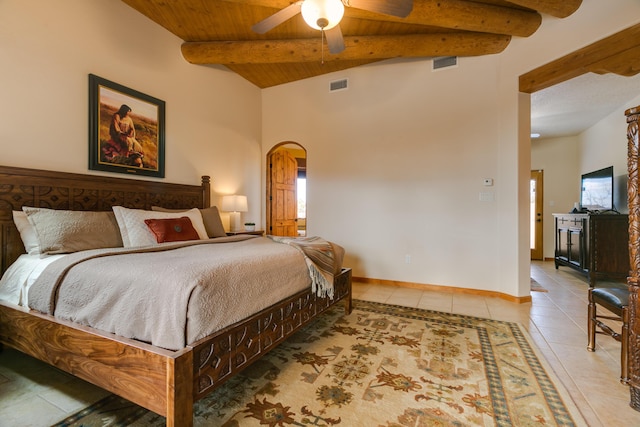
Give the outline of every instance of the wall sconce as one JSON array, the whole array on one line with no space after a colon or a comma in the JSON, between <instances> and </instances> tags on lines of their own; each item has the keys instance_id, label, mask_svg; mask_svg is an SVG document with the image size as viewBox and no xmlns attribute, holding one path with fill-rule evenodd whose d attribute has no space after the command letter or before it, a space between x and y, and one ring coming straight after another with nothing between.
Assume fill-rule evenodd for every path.
<instances>
[{"instance_id":1,"label":"wall sconce","mask_svg":"<svg viewBox=\"0 0 640 427\"><path fill-rule=\"evenodd\" d=\"M224 211L230 212L230 232L238 232L243 230L241 218L241 212L247 212L248 210L247 197L243 195L229 195L222 197L222 204L221 208L223 212Z\"/></svg>"}]
</instances>

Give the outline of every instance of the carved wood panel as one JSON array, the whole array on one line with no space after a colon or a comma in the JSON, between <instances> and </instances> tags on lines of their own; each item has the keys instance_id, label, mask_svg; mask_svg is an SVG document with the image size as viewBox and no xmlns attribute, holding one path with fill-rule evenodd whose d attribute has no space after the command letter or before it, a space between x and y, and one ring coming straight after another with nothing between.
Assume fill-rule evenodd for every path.
<instances>
[{"instance_id":1,"label":"carved wood panel","mask_svg":"<svg viewBox=\"0 0 640 427\"><path fill-rule=\"evenodd\" d=\"M639 163L639 130L640 106L626 111L628 127L627 131L628 145L628 195L629 217L629 241L630 275L628 279L629 294L629 314L630 318L629 333L629 368L630 404L635 410L640 410L640 310L638 294L640 287L640 204L638 167Z\"/></svg>"},{"instance_id":2,"label":"carved wood panel","mask_svg":"<svg viewBox=\"0 0 640 427\"><path fill-rule=\"evenodd\" d=\"M198 400L248 366L304 326L311 320L329 308L336 300L345 299L349 311L351 306L351 269L344 269L342 273L336 277L334 300L318 297L310 290L301 292L252 317L238 326L232 326L210 339L194 344L194 398Z\"/></svg>"}]
</instances>

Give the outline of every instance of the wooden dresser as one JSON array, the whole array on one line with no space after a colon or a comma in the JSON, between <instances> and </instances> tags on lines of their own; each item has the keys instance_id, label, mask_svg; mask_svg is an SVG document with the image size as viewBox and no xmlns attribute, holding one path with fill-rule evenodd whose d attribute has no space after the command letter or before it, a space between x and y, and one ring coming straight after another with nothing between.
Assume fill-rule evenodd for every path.
<instances>
[{"instance_id":1,"label":"wooden dresser","mask_svg":"<svg viewBox=\"0 0 640 427\"><path fill-rule=\"evenodd\" d=\"M625 282L630 270L629 259L629 240L628 215L622 214L605 214L586 213L582 214L553 214L555 225L555 267L566 266L579 271L587 276L590 286L594 286L598 280L618 281Z\"/></svg>"}]
</instances>

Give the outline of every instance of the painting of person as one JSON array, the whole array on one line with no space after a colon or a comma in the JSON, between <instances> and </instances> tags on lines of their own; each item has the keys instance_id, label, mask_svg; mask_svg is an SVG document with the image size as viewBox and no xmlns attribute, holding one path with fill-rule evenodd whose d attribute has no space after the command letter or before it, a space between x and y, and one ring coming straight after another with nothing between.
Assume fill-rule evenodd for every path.
<instances>
[{"instance_id":1,"label":"painting of person","mask_svg":"<svg viewBox=\"0 0 640 427\"><path fill-rule=\"evenodd\" d=\"M94 75L89 74L89 101L90 105L89 118L90 135L89 142L89 169L130 174L137 174L164 178L164 135L165 103L161 100Z\"/></svg>"},{"instance_id":2,"label":"painting of person","mask_svg":"<svg viewBox=\"0 0 640 427\"><path fill-rule=\"evenodd\" d=\"M133 110L127 105L123 103L117 111L113 114L109 130L111 140L115 143L119 144L123 153L124 157L128 158L133 166L142 166L143 151L142 147L136 139L135 134L135 127L132 119L129 114Z\"/></svg>"}]
</instances>

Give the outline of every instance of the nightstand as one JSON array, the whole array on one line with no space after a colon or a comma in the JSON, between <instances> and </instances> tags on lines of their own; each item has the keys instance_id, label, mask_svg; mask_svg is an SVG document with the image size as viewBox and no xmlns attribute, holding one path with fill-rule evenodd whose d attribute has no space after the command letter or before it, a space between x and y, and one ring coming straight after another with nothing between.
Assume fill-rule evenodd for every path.
<instances>
[{"instance_id":1,"label":"nightstand","mask_svg":"<svg viewBox=\"0 0 640 427\"><path fill-rule=\"evenodd\" d=\"M253 231L242 231L230 232L226 232L227 236L240 235L246 234L247 235L264 235L264 230L257 230Z\"/></svg>"}]
</instances>

